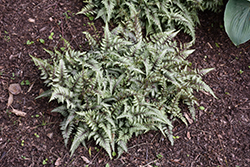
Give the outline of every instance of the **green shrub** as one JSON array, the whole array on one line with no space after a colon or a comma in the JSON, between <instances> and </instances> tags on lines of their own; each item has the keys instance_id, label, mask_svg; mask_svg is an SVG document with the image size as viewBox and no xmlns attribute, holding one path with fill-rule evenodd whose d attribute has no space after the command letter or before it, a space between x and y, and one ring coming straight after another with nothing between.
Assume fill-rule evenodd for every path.
<instances>
[{"instance_id":1,"label":"green shrub","mask_svg":"<svg viewBox=\"0 0 250 167\"><path fill-rule=\"evenodd\" d=\"M143 27L145 27L147 34L152 34L152 33L175 29L181 29L192 37L191 43L193 43L195 39L195 29L194 31L195 23L199 22L197 11L200 10L210 9L216 11L221 4L222 4L222 0L166 0L104 0L86 0L87 5L77 14L83 14L87 15L97 13L97 18L101 17L105 21L103 22L108 22L112 19L113 22L118 23L124 21L124 18L130 15L131 10L139 11L138 16Z\"/></svg>"},{"instance_id":2,"label":"green shrub","mask_svg":"<svg viewBox=\"0 0 250 167\"><path fill-rule=\"evenodd\" d=\"M193 118L195 118L195 106L197 102L193 94L193 90L202 90L210 93L214 95L211 89L202 80L202 76L212 69L198 70L192 70L189 63L185 58L194 51L192 50L187 50L180 45L180 50L177 44L173 39L177 33L173 31L166 31L151 35L146 39L142 37L142 30L138 19L135 12L132 17L134 21L128 20L126 24L126 28L119 26L110 31L107 24L104 29L104 36L99 45L89 33L85 32L87 38L92 48L89 52L79 52L72 50L67 43L68 50L62 53L56 50L54 52L48 51L52 59L44 60L30 56L41 71L42 78L51 89L41 96L50 96L50 100L56 100L61 104L51 112L60 112L65 118L61 125L62 132L66 146L71 135L75 136L74 137L70 150L72 154L81 142L84 146L86 141L92 139L99 145L105 149L112 159L112 152L116 152L119 157L127 149L126 144L131 137L152 130L160 130L164 136L167 136L173 145L173 138L172 131L173 127L172 122L178 118L187 124L186 120L182 114L178 103L183 103L187 105Z\"/></svg>"}]
</instances>

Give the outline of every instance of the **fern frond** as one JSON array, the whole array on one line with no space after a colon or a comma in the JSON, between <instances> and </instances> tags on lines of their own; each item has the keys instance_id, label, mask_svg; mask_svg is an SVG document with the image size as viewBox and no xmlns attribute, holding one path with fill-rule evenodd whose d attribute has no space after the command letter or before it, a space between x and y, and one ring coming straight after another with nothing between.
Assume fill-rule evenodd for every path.
<instances>
[{"instance_id":1,"label":"fern frond","mask_svg":"<svg viewBox=\"0 0 250 167\"><path fill-rule=\"evenodd\" d=\"M85 142L86 138L87 139L90 132L88 128L86 127L84 128L79 126L78 128L77 126L77 131L73 140L73 142L70 149L71 155L72 156L74 152L78 147L81 143L86 147Z\"/></svg>"},{"instance_id":2,"label":"fern frond","mask_svg":"<svg viewBox=\"0 0 250 167\"><path fill-rule=\"evenodd\" d=\"M46 61L48 60L44 60L31 56L30 54L30 56L34 62L37 67L38 65L38 67L41 71L41 77L42 75L41 79L48 79L49 76L52 70L52 66ZM48 82L47 80L46 82Z\"/></svg>"},{"instance_id":3,"label":"fern frond","mask_svg":"<svg viewBox=\"0 0 250 167\"><path fill-rule=\"evenodd\" d=\"M62 131L63 139L64 137L65 146L67 146L68 142L69 137L70 139L70 135L71 135L74 128L74 124L72 120L73 118L74 120L74 115L70 115L64 119L64 121L60 123L61 128L60 128Z\"/></svg>"},{"instance_id":4,"label":"fern frond","mask_svg":"<svg viewBox=\"0 0 250 167\"><path fill-rule=\"evenodd\" d=\"M124 140L119 140L117 143L117 144L118 157L120 157L124 151L127 152L128 152L128 149L126 145L126 142L122 141Z\"/></svg>"},{"instance_id":5,"label":"fern frond","mask_svg":"<svg viewBox=\"0 0 250 167\"><path fill-rule=\"evenodd\" d=\"M68 115L67 108L65 105L62 105L52 110L51 112L57 112L61 114L65 117L69 116Z\"/></svg>"},{"instance_id":6,"label":"fern frond","mask_svg":"<svg viewBox=\"0 0 250 167\"><path fill-rule=\"evenodd\" d=\"M86 37L89 43L89 45L95 48L97 45L97 43L95 39L93 38L89 32L83 32L83 33Z\"/></svg>"},{"instance_id":7,"label":"fern frond","mask_svg":"<svg viewBox=\"0 0 250 167\"><path fill-rule=\"evenodd\" d=\"M75 108L76 105L73 100L74 98L74 93L67 88L65 88L61 86L57 85L59 86L55 87L51 96L50 101L57 99L57 100L60 104L60 102L62 103L66 102L67 104L67 108Z\"/></svg>"},{"instance_id":8,"label":"fern frond","mask_svg":"<svg viewBox=\"0 0 250 167\"><path fill-rule=\"evenodd\" d=\"M107 15L105 19L104 18L104 22L109 22L111 18L112 13L113 15L113 10L116 4L115 2L117 1L113 0L103 0L102 2L104 6L105 10L106 11L107 11L106 15Z\"/></svg>"},{"instance_id":9,"label":"fern frond","mask_svg":"<svg viewBox=\"0 0 250 167\"><path fill-rule=\"evenodd\" d=\"M223 0L203 0L202 5L204 9L208 9L213 11L214 12L218 12L222 9L219 8L222 7L223 3Z\"/></svg>"},{"instance_id":10,"label":"fern frond","mask_svg":"<svg viewBox=\"0 0 250 167\"><path fill-rule=\"evenodd\" d=\"M84 5L86 6L82 8L81 11L80 11L76 14L85 14L86 15L91 14L95 14L96 12L94 9L95 5L96 6L94 2L92 0L88 0L84 2L88 4L86 5Z\"/></svg>"},{"instance_id":11,"label":"fern frond","mask_svg":"<svg viewBox=\"0 0 250 167\"><path fill-rule=\"evenodd\" d=\"M52 91L50 89L45 91L40 95L35 98L36 99L38 99L44 97L50 97L52 95Z\"/></svg>"}]
</instances>

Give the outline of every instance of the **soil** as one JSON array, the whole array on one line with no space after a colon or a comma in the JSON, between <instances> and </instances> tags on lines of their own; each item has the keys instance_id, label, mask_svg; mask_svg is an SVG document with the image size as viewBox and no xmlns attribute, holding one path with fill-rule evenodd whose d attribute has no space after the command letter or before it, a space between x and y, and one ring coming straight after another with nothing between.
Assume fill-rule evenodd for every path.
<instances>
[{"instance_id":1,"label":"soil","mask_svg":"<svg viewBox=\"0 0 250 167\"><path fill-rule=\"evenodd\" d=\"M31 60L30 55L42 58L50 57L42 48L51 50L55 47L61 48L63 44L60 35L70 42L73 48L83 51L88 49L85 38L82 32L87 31L96 36L101 36L103 24L102 20L92 20L82 15L75 15L84 5L81 1L73 0L39 0L35 1L25 0L0 0L0 133L0 167L14 166L18 167L26 166L30 167L35 166L103 166L107 165L118 167L126 166L130 167L137 166L145 167L158 166L188 166L192 167L199 166L229 166L237 167L250 166L250 41L236 48L227 36L223 27L223 13L216 14L209 11L202 12L199 16L201 25L196 27L196 43L193 47L196 51L188 58L192 63L193 67L198 69L209 68L215 69L205 76L204 80L213 90L218 99L198 91L196 95L202 108L197 107L196 121L190 123L188 127L177 121L174 129L175 143L172 147L168 140L159 132L151 132L132 138L128 144L128 153L124 153L119 159L110 160L104 150L98 147L91 140L87 146L88 150L82 146L77 149L74 155L70 157L69 146L65 147L59 125L63 118L59 115L50 112L57 104L53 102L48 103L48 99L35 99L40 92L47 89L40 77L40 72ZM12 105L7 107L9 95L8 86L13 83L21 84L22 92L14 96ZM11 113L12 107L17 110L25 112L27 116L21 117ZM180 41L186 41L185 36L179 38ZM47 38L53 33L52 39ZM39 40L44 39L44 43Z\"/></svg>"}]
</instances>

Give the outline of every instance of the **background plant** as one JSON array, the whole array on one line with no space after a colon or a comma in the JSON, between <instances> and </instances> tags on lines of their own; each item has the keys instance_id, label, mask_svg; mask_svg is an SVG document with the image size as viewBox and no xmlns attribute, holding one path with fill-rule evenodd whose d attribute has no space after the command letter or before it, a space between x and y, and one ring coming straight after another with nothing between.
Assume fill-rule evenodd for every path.
<instances>
[{"instance_id":1,"label":"background plant","mask_svg":"<svg viewBox=\"0 0 250 167\"><path fill-rule=\"evenodd\" d=\"M72 50L65 40L68 50L62 53L58 51L46 51L51 55L51 59L43 60L33 57L32 58L41 71L42 78L51 89L40 96L49 96L50 100L56 100L60 103L59 107L54 109L53 112L60 112L65 118L61 125L62 132L66 146L71 135L75 136L74 137L70 150L72 154L81 143L86 147L86 141L91 139L95 140L96 144L104 148L111 158L114 151L119 157L122 153L127 150L126 144L131 137L152 130L160 130L164 136L167 136L172 144L174 143L172 132L173 127L172 122L177 119L182 120L187 125L186 119L182 115L179 103L183 103L187 105L192 116L196 116L194 107L197 102L193 94L193 90L202 90L210 93L214 95L211 89L202 80L202 76L212 69L196 70L192 70L189 63L185 58L194 51L188 50L181 45L177 48L177 43L173 39L177 33L173 31L165 31L151 35L147 38L143 38L141 27L136 12L132 12L130 18L125 18L126 22L125 27L120 25L111 31L110 31L107 23L104 29L104 35L99 45L88 32L84 32L92 49L87 52L80 52Z\"/></svg>"},{"instance_id":2,"label":"background plant","mask_svg":"<svg viewBox=\"0 0 250 167\"><path fill-rule=\"evenodd\" d=\"M115 23L118 23L124 21L124 18L129 16L131 10L135 10L139 12L138 16L143 27L145 27L147 34L152 34L152 33L175 29L181 29L192 37L191 43L193 43L195 39L195 32L194 28L196 23L199 23L198 14L197 15L198 10L204 10L209 9L214 11L218 11L219 6L222 5L222 0L166 0L118 0L86 0L87 5L77 14L83 14L87 15L93 14L97 14L96 18L100 17L106 22L110 22L111 18Z\"/></svg>"},{"instance_id":3,"label":"background plant","mask_svg":"<svg viewBox=\"0 0 250 167\"><path fill-rule=\"evenodd\" d=\"M250 19L249 21L250 15L250 0L229 0L226 6L225 12L224 15L224 21L225 29L228 35L231 40L236 46L245 42L249 40L250 38Z\"/></svg>"}]
</instances>

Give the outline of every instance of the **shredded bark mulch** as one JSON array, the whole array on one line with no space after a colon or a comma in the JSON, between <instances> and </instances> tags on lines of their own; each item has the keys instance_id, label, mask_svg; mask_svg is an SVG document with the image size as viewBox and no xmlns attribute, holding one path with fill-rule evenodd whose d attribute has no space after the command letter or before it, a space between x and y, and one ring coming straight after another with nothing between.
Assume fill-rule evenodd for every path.
<instances>
[{"instance_id":1,"label":"shredded bark mulch","mask_svg":"<svg viewBox=\"0 0 250 167\"><path fill-rule=\"evenodd\" d=\"M65 147L59 125L63 118L58 114L49 112L57 105L53 102L48 103L48 99L35 99L41 91L46 90L37 68L32 61L29 55L33 55L42 58L50 57L42 48L53 50L56 46L59 50L63 45L62 37L69 41L74 49L83 51L88 49L85 37L82 32L87 31L99 38L102 34L103 21L99 20L91 21L88 17L76 14L84 5L81 1L73 0L39 0L35 1L25 0L0 0L0 134L0 167L13 166L78 166L104 166L108 163L111 167L134 166L148 167L165 166L188 166L192 167L201 166L225 166L241 167L250 165L250 54L250 41L236 48L227 36L223 27L223 13L216 14L206 11L199 15L201 25L197 26L196 33L197 39L194 47L196 51L188 58L192 63L193 67L198 69L209 68L215 69L204 77L205 82L213 89L218 99L198 91L196 95L202 107L197 107L196 121L190 122L188 127L177 121L174 129L175 143L172 147L168 140L159 132L151 132L132 138L128 144L128 153L124 153L119 159L110 160L104 150L96 146L93 141L89 142L86 149L82 146L77 149L74 155L70 157L69 148ZM21 84L21 93L13 96L13 103L7 108L9 95L8 86L14 83ZM23 117L11 113L12 108L27 114ZM179 37L180 41L186 41L185 37Z\"/></svg>"}]
</instances>

